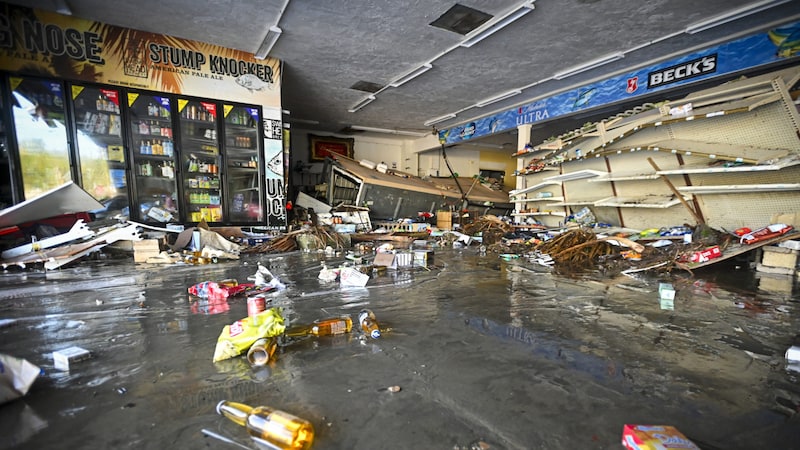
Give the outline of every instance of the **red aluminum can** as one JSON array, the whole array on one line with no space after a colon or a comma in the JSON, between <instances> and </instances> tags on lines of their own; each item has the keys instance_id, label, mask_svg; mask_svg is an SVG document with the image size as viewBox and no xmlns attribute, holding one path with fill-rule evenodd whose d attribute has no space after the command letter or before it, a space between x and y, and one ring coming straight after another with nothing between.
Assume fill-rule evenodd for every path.
<instances>
[{"instance_id":1,"label":"red aluminum can","mask_svg":"<svg viewBox=\"0 0 800 450\"><path fill-rule=\"evenodd\" d=\"M247 306L248 316L252 318L254 316L266 310L265 300L264 297L260 297L256 296L257 297L248 297L247 302Z\"/></svg>"}]
</instances>

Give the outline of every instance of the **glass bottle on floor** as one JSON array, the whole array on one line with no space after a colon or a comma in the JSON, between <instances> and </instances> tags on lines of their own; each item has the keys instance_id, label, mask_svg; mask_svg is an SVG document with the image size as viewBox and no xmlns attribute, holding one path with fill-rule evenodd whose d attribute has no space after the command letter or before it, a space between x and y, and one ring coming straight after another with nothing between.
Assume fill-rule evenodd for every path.
<instances>
[{"instance_id":1,"label":"glass bottle on floor","mask_svg":"<svg viewBox=\"0 0 800 450\"><path fill-rule=\"evenodd\" d=\"M353 324L352 319L348 316L330 318L317 320L310 324L293 326L286 329L284 334L289 337L300 337L309 335L318 336L325 336L336 335L350 332Z\"/></svg>"},{"instance_id":2,"label":"glass bottle on floor","mask_svg":"<svg viewBox=\"0 0 800 450\"><path fill-rule=\"evenodd\" d=\"M245 404L223 400L216 406L217 413L226 417L239 425L246 427L248 433L253 437L264 441L272 447L282 450L305 450L310 448L314 437L314 429L310 422L288 413L265 406L252 407Z\"/></svg>"},{"instance_id":3,"label":"glass bottle on floor","mask_svg":"<svg viewBox=\"0 0 800 450\"><path fill-rule=\"evenodd\" d=\"M358 320L362 330L367 335L374 339L381 338L381 332L378 323L374 314L370 309L364 309L359 312Z\"/></svg>"}]
</instances>

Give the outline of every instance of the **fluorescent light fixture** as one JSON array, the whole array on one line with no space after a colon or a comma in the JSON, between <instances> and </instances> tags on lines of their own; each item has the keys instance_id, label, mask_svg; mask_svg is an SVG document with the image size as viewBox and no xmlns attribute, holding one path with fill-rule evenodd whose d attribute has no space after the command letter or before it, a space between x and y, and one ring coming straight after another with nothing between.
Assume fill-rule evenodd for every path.
<instances>
[{"instance_id":1,"label":"fluorescent light fixture","mask_svg":"<svg viewBox=\"0 0 800 450\"><path fill-rule=\"evenodd\" d=\"M519 7L508 14L501 19L484 27L479 27L476 31L478 33L471 37L466 39L459 44L460 46L469 48L517 20L534 9L534 0L531 0L524 3Z\"/></svg>"},{"instance_id":2,"label":"fluorescent light fixture","mask_svg":"<svg viewBox=\"0 0 800 450\"><path fill-rule=\"evenodd\" d=\"M590 61L586 63L557 73L553 75L553 79L560 80L582 72L590 70L620 59L624 58L624 52L616 52L594 60Z\"/></svg>"},{"instance_id":3,"label":"fluorescent light fixture","mask_svg":"<svg viewBox=\"0 0 800 450\"><path fill-rule=\"evenodd\" d=\"M523 92L520 90L514 90L480 101L473 106L479 107L483 107L509 98L518 95Z\"/></svg>"},{"instance_id":4,"label":"fluorescent light fixture","mask_svg":"<svg viewBox=\"0 0 800 450\"><path fill-rule=\"evenodd\" d=\"M424 122L424 126L430 126L456 117L456 114L452 113L446 115L428 120L428 121Z\"/></svg>"},{"instance_id":5,"label":"fluorescent light fixture","mask_svg":"<svg viewBox=\"0 0 800 450\"><path fill-rule=\"evenodd\" d=\"M791 0L763 0L732 10L728 12L697 23L691 24L684 31L689 34L695 34L726 23L737 20L764 10L789 2Z\"/></svg>"},{"instance_id":6,"label":"fluorescent light fixture","mask_svg":"<svg viewBox=\"0 0 800 450\"><path fill-rule=\"evenodd\" d=\"M271 26L268 31L261 44L255 54L254 57L261 60L265 59L280 36L282 32L281 28L275 26Z\"/></svg>"},{"instance_id":7,"label":"fluorescent light fixture","mask_svg":"<svg viewBox=\"0 0 800 450\"><path fill-rule=\"evenodd\" d=\"M356 112L375 100L377 98L373 95L370 95L350 109L348 109L348 112L352 113Z\"/></svg>"},{"instance_id":8,"label":"fluorescent light fixture","mask_svg":"<svg viewBox=\"0 0 800 450\"><path fill-rule=\"evenodd\" d=\"M66 1L67 0L55 0L54 3L55 8L56 12L57 12L64 15L72 15L72 11L69 5Z\"/></svg>"},{"instance_id":9,"label":"fluorescent light fixture","mask_svg":"<svg viewBox=\"0 0 800 450\"><path fill-rule=\"evenodd\" d=\"M403 130L390 129L370 127L366 126L353 125L349 128L356 130L387 134L402 135L409 136L422 137L427 135L430 133L424 132L418 132Z\"/></svg>"},{"instance_id":10,"label":"fluorescent light fixture","mask_svg":"<svg viewBox=\"0 0 800 450\"><path fill-rule=\"evenodd\" d=\"M409 73L389 84L389 86L397 88L398 87L417 77L431 69L433 67L430 63L426 63L415 69Z\"/></svg>"}]
</instances>

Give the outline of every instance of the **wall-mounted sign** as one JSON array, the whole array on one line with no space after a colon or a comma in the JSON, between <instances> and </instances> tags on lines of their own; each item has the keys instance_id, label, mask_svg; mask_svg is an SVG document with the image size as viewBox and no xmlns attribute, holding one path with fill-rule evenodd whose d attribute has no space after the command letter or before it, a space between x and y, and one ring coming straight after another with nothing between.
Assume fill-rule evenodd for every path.
<instances>
[{"instance_id":1,"label":"wall-mounted sign","mask_svg":"<svg viewBox=\"0 0 800 450\"><path fill-rule=\"evenodd\" d=\"M773 63L790 58L797 58L800 51L800 40L795 38L800 32L800 21L776 27L766 32L758 33L672 59L634 71L547 97L528 104L439 132L440 143L454 143L513 129L520 125L537 123L583 110L617 102L626 101L661 90Z\"/></svg>"},{"instance_id":2,"label":"wall-mounted sign","mask_svg":"<svg viewBox=\"0 0 800 450\"><path fill-rule=\"evenodd\" d=\"M280 109L280 93L281 67L278 59L255 60L253 54L195 41L114 26L50 12L0 3L0 68L21 74L55 77L69 80L96 83L262 105Z\"/></svg>"}]
</instances>

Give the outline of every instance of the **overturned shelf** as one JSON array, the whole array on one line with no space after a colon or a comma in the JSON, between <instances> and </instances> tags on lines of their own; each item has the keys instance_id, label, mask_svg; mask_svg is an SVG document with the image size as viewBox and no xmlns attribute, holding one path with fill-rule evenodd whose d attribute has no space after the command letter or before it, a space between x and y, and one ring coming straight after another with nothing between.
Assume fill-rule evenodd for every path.
<instances>
[{"instance_id":1,"label":"overturned shelf","mask_svg":"<svg viewBox=\"0 0 800 450\"><path fill-rule=\"evenodd\" d=\"M548 204L548 206L556 207L557 206L593 206L595 205L597 201L590 201L586 200L588 201L579 201L563 202Z\"/></svg>"},{"instance_id":2,"label":"overturned shelf","mask_svg":"<svg viewBox=\"0 0 800 450\"><path fill-rule=\"evenodd\" d=\"M601 182L624 181L659 179L659 174L655 172L643 173L608 173L586 180L589 182Z\"/></svg>"},{"instance_id":3,"label":"overturned shelf","mask_svg":"<svg viewBox=\"0 0 800 450\"><path fill-rule=\"evenodd\" d=\"M667 197L661 196L644 196L642 197L609 197L595 202L593 206L628 208L668 208L681 203L681 200L672 196ZM691 199L684 196L684 200L688 201Z\"/></svg>"},{"instance_id":4,"label":"overturned shelf","mask_svg":"<svg viewBox=\"0 0 800 450\"><path fill-rule=\"evenodd\" d=\"M595 170L586 169L550 177L545 178L544 181L558 182L571 181L592 178L607 174L606 172Z\"/></svg>"},{"instance_id":5,"label":"overturned shelf","mask_svg":"<svg viewBox=\"0 0 800 450\"><path fill-rule=\"evenodd\" d=\"M755 165L747 165L727 167L687 166L677 169L663 170L656 172L660 175L700 174L723 173L748 172L765 171L777 171L782 169L800 164L800 159L794 156L793 157L785 158L771 164Z\"/></svg>"},{"instance_id":6,"label":"overturned shelf","mask_svg":"<svg viewBox=\"0 0 800 450\"><path fill-rule=\"evenodd\" d=\"M698 194L718 194L733 193L758 192L794 191L800 190L800 183L794 183L792 184L761 184L739 185L694 186L689 186L677 187L678 191L685 193Z\"/></svg>"},{"instance_id":7,"label":"overturned shelf","mask_svg":"<svg viewBox=\"0 0 800 450\"><path fill-rule=\"evenodd\" d=\"M519 217L528 216L558 216L565 217L567 213L563 212L560 212L553 211L549 212L541 212L519 213L513 213L510 215Z\"/></svg>"},{"instance_id":8,"label":"overturned shelf","mask_svg":"<svg viewBox=\"0 0 800 450\"><path fill-rule=\"evenodd\" d=\"M539 202L548 201L557 202L562 201L565 199L562 197L540 197L542 198L537 198L519 199L511 200L511 203L518 203Z\"/></svg>"},{"instance_id":9,"label":"overturned shelf","mask_svg":"<svg viewBox=\"0 0 800 450\"><path fill-rule=\"evenodd\" d=\"M532 186L524 188L517 190L513 190L509 192L509 196L514 196L523 194L537 190L542 188L546 186L555 185L560 185L561 183L557 181L550 181L546 179L546 180Z\"/></svg>"}]
</instances>

